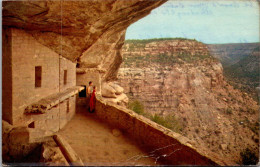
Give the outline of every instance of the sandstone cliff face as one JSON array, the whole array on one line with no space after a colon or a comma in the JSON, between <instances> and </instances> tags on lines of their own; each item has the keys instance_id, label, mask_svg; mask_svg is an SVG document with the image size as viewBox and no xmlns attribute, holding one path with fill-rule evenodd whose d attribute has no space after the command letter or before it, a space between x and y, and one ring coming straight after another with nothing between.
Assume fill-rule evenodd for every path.
<instances>
[{"instance_id":1,"label":"sandstone cliff face","mask_svg":"<svg viewBox=\"0 0 260 167\"><path fill-rule=\"evenodd\" d=\"M256 102L246 95L235 89L227 83L223 77L223 69L221 64L209 55L206 45L195 41L185 40L165 40L161 41L147 41L142 43L137 41L133 41L127 42L123 48L123 54L124 62L119 71L118 84L123 87L130 100L138 100L143 103L146 111L154 114L156 113L165 117L174 114L182 126L181 133L196 142L196 147L203 147L208 149L210 155L213 151L221 157L234 161L238 161L240 157L240 152L247 147L253 148L256 152L258 149L258 131L253 129L258 127L258 107Z\"/></svg>"},{"instance_id":2,"label":"sandstone cliff face","mask_svg":"<svg viewBox=\"0 0 260 167\"><path fill-rule=\"evenodd\" d=\"M254 49L259 46L259 43L237 43L235 44L211 44L207 45L208 47L208 48L213 56L219 59L224 66L229 66L235 64L245 57L249 56Z\"/></svg>"},{"instance_id":3,"label":"sandstone cliff face","mask_svg":"<svg viewBox=\"0 0 260 167\"><path fill-rule=\"evenodd\" d=\"M7 1L3 2L3 25L24 29L34 37L37 41L53 50L59 54L73 61L78 61L81 67L93 68L97 67L106 71L106 72L102 77L103 80L114 80L118 69L122 60L120 52L120 49L124 41L125 30L130 24L149 14L151 10L166 2L165 0L152 1L130 0L127 1L121 0L72 1L51 0L49 1Z\"/></svg>"},{"instance_id":4,"label":"sandstone cliff face","mask_svg":"<svg viewBox=\"0 0 260 167\"><path fill-rule=\"evenodd\" d=\"M224 75L229 84L230 84L235 88L239 89L244 92L250 95L253 99L258 100L258 96L257 94L256 87L258 87L260 83L260 54L259 47L260 49L259 43L255 43L257 44L243 44L249 48L242 48L245 50L241 51L241 52L244 57L243 57L237 62L232 65L226 66L224 66ZM249 54L245 54L245 52L249 52L252 50L253 46L255 47L251 53ZM232 56L229 57L232 58ZM239 53L238 56L239 58Z\"/></svg>"},{"instance_id":5,"label":"sandstone cliff face","mask_svg":"<svg viewBox=\"0 0 260 167\"><path fill-rule=\"evenodd\" d=\"M237 63L226 68L226 72L227 72L231 75L232 73L234 78L235 77L239 79L245 79L245 77L248 81L248 84L250 81L253 85L252 87L254 88L259 85L260 73L260 46L256 48L255 48L252 53L248 56L242 59L238 62Z\"/></svg>"}]
</instances>

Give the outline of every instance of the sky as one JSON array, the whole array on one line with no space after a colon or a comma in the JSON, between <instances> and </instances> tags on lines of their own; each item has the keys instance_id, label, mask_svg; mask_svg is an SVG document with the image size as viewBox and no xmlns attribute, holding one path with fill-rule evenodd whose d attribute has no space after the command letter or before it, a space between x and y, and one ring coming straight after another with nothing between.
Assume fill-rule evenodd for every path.
<instances>
[{"instance_id":1,"label":"sky","mask_svg":"<svg viewBox=\"0 0 260 167\"><path fill-rule=\"evenodd\" d=\"M259 4L255 0L245 1L238 0L234 1L224 1L219 0L211 1L204 0L198 1L184 1L170 0L154 10L147 16L139 20L128 27L126 34L126 39L146 39L153 38L176 37L195 39L204 43L210 44L229 43L246 43L259 42Z\"/></svg>"}]
</instances>

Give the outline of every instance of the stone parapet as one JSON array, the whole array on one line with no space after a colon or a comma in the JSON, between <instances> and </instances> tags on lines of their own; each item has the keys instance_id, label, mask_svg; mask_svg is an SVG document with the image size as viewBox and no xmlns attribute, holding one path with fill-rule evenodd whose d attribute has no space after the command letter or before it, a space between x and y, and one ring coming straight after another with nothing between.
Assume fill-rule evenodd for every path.
<instances>
[{"instance_id":1,"label":"stone parapet","mask_svg":"<svg viewBox=\"0 0 260 167\"><path fill-rule=\"evenodd\" d=\"M153 154L157 154L158 159L170 165L228 165L228 163L221 160L217 159L217 157L208 157L206 150L199 149L193 148L193 142L187 138L164 127L130 110L120 106L109 103L106 104L101 97L97 97L96 113L99 118L116 127L131 138L135 140L149 152Z\"/></svg>"}]
</instances>

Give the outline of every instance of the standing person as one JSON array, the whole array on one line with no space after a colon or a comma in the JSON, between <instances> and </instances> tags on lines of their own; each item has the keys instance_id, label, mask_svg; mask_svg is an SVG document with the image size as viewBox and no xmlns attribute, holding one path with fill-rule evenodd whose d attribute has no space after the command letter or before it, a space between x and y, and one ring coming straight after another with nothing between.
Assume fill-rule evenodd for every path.
<instances>
[{"instance_id":1,"label":"standing person","mask_svg":"<svg viewBox=\"0 0 260 167\"><path fill-rule=\"evenodd\" d=\"M93 86L92 80L91 82L90 80L89 85L87 88L87 96L90 96L92 94L93 90L92 84Z\"/></svg>"},{"instance_id":2,"label":"standing person","mask_svg":"<svg viewBox=\"0 0 260 167\"><path fill-rule=\"evenodd\" d=\"M93 92L92 84L93 84L91 80L89 83L89 86L87 87L86 94L86 100L87 110L89 110L89 104L92 92Z\"/></svg>"},{"instance_id":3,"label":"standing person","mask_svg":"<svg viewBox=\"0 0 260 167\"><path fill-rule=\"evenodd\" d=\"M92 113L95 111L95 107L96 99L95 95L96 91L96 87L94 86L93 85L93 90L92 94L90 98L89 107L89 112Z\"/></svg>"}]
</instances>

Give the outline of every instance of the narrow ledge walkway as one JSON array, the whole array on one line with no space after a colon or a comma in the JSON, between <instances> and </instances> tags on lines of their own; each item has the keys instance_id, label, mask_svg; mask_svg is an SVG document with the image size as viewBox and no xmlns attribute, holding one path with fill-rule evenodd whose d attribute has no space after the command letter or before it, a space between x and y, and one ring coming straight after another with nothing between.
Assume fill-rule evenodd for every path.
<instances>
[{"instance_id":1,"label":"narrow ledge walkway","mask_svg":"<svg viewBox=\"0 0 260 167\"><path fill-rule=\"evenodd\" d=\"M147 158L143 157L139 159L138 156L143 155L148 155L133 141L132 141L119 131L114 129L108 125L102 122L96 118L95 113L89 113L82 108L80 108L72 119L66 126L57 133L63 136L81 159L85 165L90 166L120 166L151 165L159 165L158 162L155 164L155 160L151 158Z\"/></svg>"}]
</instances>

